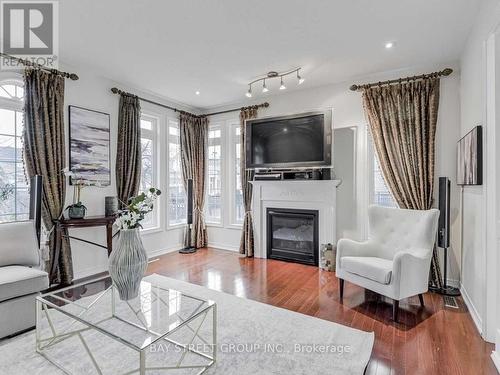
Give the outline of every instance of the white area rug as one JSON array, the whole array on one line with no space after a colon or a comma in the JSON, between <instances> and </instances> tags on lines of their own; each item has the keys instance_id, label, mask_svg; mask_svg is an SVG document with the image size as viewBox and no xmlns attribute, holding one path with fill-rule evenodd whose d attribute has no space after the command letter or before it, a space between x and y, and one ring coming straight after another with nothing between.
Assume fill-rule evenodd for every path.
<instances>
[{"instance_id":1,"label":"white area rug","mask_svg":"<svg viewBox=\"0 0 500 375\"><path fill-rule=\"evenodd\" d=\"M198 297L215 301L218 308L218 355L216 364L205 373L212 375L257 374L261 375L274 374L329 374L362 374L369 361L374 341L374 334L354 329L338 324L216 291L195 285L158 275L150 275L146 280ZM33 375L63 374L59 370L35 352L35 335L33 331L18 337L0 342L0 374L17 375L26 374ZM99 353L97 360L111 363L113 355L119 359L111 365L103 366L104 374L119 374L135 367L137 358L108 340L103 340L101 335L94 337L90 334L87 338L90 346L95 346L95 351ZM92 374L96 373L86 357L80 343L75 337L75 341L68 340L54 352L70 364L75 374ZM190 370L174 370L172 374L195 374ZM147 374L165 374L170 372L162 372L148 371Z\"/></svg>"}]
</instances>

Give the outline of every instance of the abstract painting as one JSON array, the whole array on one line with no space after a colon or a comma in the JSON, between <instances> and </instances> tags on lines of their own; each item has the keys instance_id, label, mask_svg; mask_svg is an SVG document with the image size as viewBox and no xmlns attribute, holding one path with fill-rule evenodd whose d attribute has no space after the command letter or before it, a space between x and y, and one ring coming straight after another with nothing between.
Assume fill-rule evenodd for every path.
<instances>
[{"instance_id":1,"label":"abstract painting","mask_svg":"<svg viewBox=\"0 0 500 375\"><path fill-rule=\"evenodd\" d=\"M482 185L482 126L477 126L462 138L458 143L458 149L457 182L458 185Z\"/></svg>"},{"instance_id":2,"label":"abstract painting","mask_svg":"<svg viewBox=\"0 0 500 375\"><path fill-rule=\"evenodd\" d=\"M72 179L88 181L94 184L105 186L110 185L111 181L110 164L110 118L109 114L96 111L90 110L75 106L69 106L69 126L70 148L70 169L73 174Z\"/></svg>"}]
</instances>

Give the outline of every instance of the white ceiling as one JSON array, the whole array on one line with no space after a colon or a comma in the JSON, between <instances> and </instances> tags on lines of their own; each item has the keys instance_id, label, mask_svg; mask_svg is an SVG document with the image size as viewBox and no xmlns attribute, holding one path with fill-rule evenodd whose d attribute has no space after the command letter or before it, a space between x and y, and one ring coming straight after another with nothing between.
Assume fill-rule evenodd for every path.
<instances>
[{"instance_id":1,"label":"white ceiling","mask_svg":"<svg viewBox=\"0 0 500 375\"><path fill-rule=\"evenodd\" d=\"M86 66L99 70L102 75L135 87L200 108L206 108L243 100L247 82L271 70L285 70L301 66L306 81L301 87L308 88L390 70L453 62L458 60L481 0L259 0L251 1L245 0L65 0L60 2L60 55L63 62L76 66ZM384 43L393 40L396 46L391 50L385 50ZM289 89L295 89L296 82L290 82ZM200 90L202 95L195 95L195 90ZM270 85L270 93L277 87Z\"/></svg>"}]
</instances>

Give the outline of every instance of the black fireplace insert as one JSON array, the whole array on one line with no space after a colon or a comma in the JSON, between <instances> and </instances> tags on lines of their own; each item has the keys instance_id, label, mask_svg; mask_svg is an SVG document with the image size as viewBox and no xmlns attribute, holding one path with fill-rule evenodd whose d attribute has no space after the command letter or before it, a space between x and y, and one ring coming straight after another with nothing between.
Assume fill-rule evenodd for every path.
<instances>
[{"instance_id":1,"label":"black fireplace insert","mask_svg":"<svg viewBox=\"0 0 500 375\"><path fill-rule=\"evenodd\" d=\"M294 262L318 266L319 241L318 210L313 210L293 209L267 208L267 258Z\"/></svg>"}]
</instances>

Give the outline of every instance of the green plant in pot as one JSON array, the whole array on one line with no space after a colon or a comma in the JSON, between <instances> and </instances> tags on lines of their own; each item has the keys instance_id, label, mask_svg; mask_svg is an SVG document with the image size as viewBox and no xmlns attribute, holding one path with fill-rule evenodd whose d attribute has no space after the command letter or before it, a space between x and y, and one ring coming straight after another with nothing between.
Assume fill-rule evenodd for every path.
<instances>
[{"instance_id":1,"label":"green plant in pot","mask_svg":"<svg viewBox=\"0 0 500 375\"><path fill-rule=\"evenodd\" d=\"M72 219L81 219L85 217L87 209L85 205L81 201L81 191L86 187L92 186L99 187L103 185L98 181L92 181L80 178L77 177L74 172L65 169L64 172L67 178L71 178L71 182L73 186L73 204L72 204L65 208L68 213L68 217Z\"/></svg>"}]
</instances>

